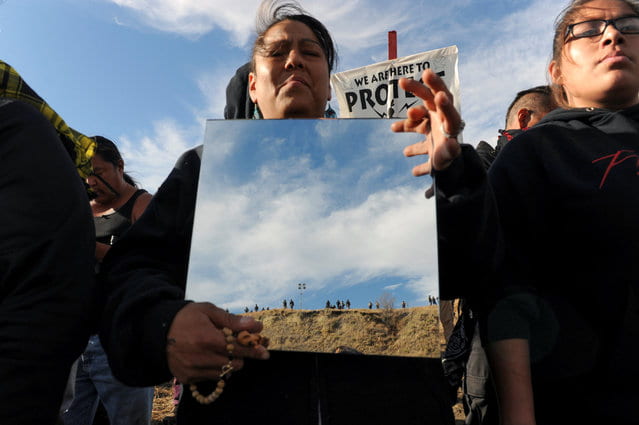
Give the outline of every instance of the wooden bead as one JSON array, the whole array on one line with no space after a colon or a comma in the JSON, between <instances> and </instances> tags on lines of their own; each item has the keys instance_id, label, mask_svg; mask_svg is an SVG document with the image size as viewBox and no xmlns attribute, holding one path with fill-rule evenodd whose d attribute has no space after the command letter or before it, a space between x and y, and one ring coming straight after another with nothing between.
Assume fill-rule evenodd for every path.
<instances>
[{"instance_id":1,"label":"wooden bead","mask_svg":"<svg viewBox=\"0 0 639 425\"><path fill-rule=\"evenodd\" d=\"M211 404L213 402L223 393L226 383L223 379L219 379L217 383L214 391L207 396L203 396L197 389L197 387L195 384L191 384L189 388L194 399L199 403L205 405Z\"/></svg>"},{"instance_id":2,"label":"wooden bead","mask_svg":"<svg viewBox=\"0 0 639 425\"><path fill-rule=\"evenodd\" d=\"M223 393L226 383L223 378L228 376L234 370L231 363L232 357L231 357L228 364L222 367L222 371L220 378L217 382L215 390L207 396L203 396L197 389L197 384L191 384L190 386L191 394L196 401L201 404L207 405L215 401ZM227 343L226 349L231 356L235 347L236 338L233 334L233 331L228 328L224 327L222 331ZM241 333L244 338L248 337L253 338L257 338L257 343L261 342L261 337L258 335L249 334L246 330ZM256 344L254 343L249 346L253 346ZM248 346L249 344L244 344Z\"/></svg>"}]
</instances>

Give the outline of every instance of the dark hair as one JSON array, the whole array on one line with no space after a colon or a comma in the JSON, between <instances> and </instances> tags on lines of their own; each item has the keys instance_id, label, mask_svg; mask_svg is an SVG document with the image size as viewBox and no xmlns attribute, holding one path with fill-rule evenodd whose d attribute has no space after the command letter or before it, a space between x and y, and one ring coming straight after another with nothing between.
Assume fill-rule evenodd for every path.
<instances>
[{"instance_id":1,"label":"dark hair","mask_svg":"<svg viewBox=\"0 0 639 425\"><path fill-rule=\"evenodd\" d=\"M561 63L561 56L566 39L566 35L569 25L575 22L583 6L594 0L572 0L568 6L561 12L555 21L554 27L555 31L553 41L552 60L559 64ZM567 100L566 94L562 86L552 82L551 87L555 102L560 106L565 107L569 107ZM639 16L639 3L635 0L617 0L627 5Z\"/></svg>"},{"instance_id":2,"label":"dark hair","mask_svg":"<svg viewBox=\"0 0 639 425\"><path fill-rule=\"evenodd\" d=\"M264 46L264 36L267 31L276 24L285 20L292 20L300 22L308 26L317 38L326 57L329 74L332 71L337 61L337 55L335 45L329 32L325 26L318 20L310 15L295 1L289 1L279 4L279 0L263 0L256 15L256 30L257 36L253 46L251 60L251 70L255 72L255 57L257 53Z\"/></svg>"},{"instance_id":3,"label":"dark hair","mask_svg":"<svg viewBox=\"0 0 639 425\"><path fill-rule=\"evenodd\" d=\"M556 108L556 105L553 98L551 86L546 85L542 85L520 91L516 95L514 99L509 106L506 113L506 128L513 114L523 107L538 112L542 112L546 113L551 111Z\"/></svg>"},{"instance_id":4,"label":"dark hair","mask_svg":"<svg viewBox=\"0 0 639 425\"><path fill-rule=\"evenodd\" d=\"M94 136L92 137L96 142L96 147L94 155L99 155L103 160L112 164L117 167L120 166L120 161L124 162L120 153L115 143L105 137L101 136ZM137 188L137 184L133 178L126 173L123 174L124 181L133 186Z\"/></svg>"}]
</instances>

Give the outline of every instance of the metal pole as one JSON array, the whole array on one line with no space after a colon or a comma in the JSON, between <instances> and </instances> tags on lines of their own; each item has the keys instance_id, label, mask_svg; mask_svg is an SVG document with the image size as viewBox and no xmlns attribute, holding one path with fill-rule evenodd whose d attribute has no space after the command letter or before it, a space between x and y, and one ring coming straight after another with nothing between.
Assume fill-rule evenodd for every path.
<instances>
[{"instance_id":1,"label":"metal pole","mask_svg":"<svg viewBox=\"0 0 639 425\"><path fill-rule=\"evenodd\" d=\"M388 34L388 59L390 60L397 59L397 35L396 31L389 31Z\"/></svg>"},{"instance_id":2,"label":"metal pole","mask_svg":"<svg viewBox=\"0 0 639 425\"><path fill-rule=\"evenodd\" d=\"M298 283L298 289L300 292L300 309L304 308L303 307L303 293L306 288L306 284L304 283Z\"/></svg>"}]
</instances>

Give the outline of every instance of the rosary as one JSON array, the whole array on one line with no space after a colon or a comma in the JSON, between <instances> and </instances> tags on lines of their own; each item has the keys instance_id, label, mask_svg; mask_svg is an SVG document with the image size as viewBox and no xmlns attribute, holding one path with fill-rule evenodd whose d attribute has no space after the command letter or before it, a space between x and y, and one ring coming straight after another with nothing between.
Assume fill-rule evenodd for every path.
<instances>
[{"instance_id":1,"label":"rosary","mask_svg":"<svg viewBox=\"0 0 639 425\"><path fill-rule=\"evenodd\" d=\"M232 362L233 358L234 344L236 342L240 345L248 347L256 347L260 345L268 346L268 339L258 334L254 334L247 331L240 331L236 336L229 328L223 328L222 331L225 337L227 343L226 348L229 355L229 360L227 364L222 367L222 371L217 382L216 387L209 395L205 396L198 391L196 384L190 384L190 390L192 395L195 400L201 404L207 405L215 401L222 393L226 384L225 379L228 378L233 370Z\"/></svg>"}]
</instances>

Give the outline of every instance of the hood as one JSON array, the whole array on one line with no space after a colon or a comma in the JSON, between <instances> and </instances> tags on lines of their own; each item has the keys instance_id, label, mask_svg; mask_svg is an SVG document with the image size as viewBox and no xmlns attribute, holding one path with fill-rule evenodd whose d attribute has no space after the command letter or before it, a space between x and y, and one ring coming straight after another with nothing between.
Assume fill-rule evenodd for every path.
<instances>
[{"instance_id":1,"label":"hood","mask_svg":"<svg viewBox=\"0 0 639 425\"><path fill-rule=\"evenodd\" d=\"M568 123L572 121L576 121L597 127L604 126L608 123L612 122L616 117L622 116L639 121L639 103L629 108L618 110L614 110L598 108L576 108L568 109L558 108L545 115L535 126L539 126L550 123L555 123L559 122Z\"/></svg>"}]
</instances>

